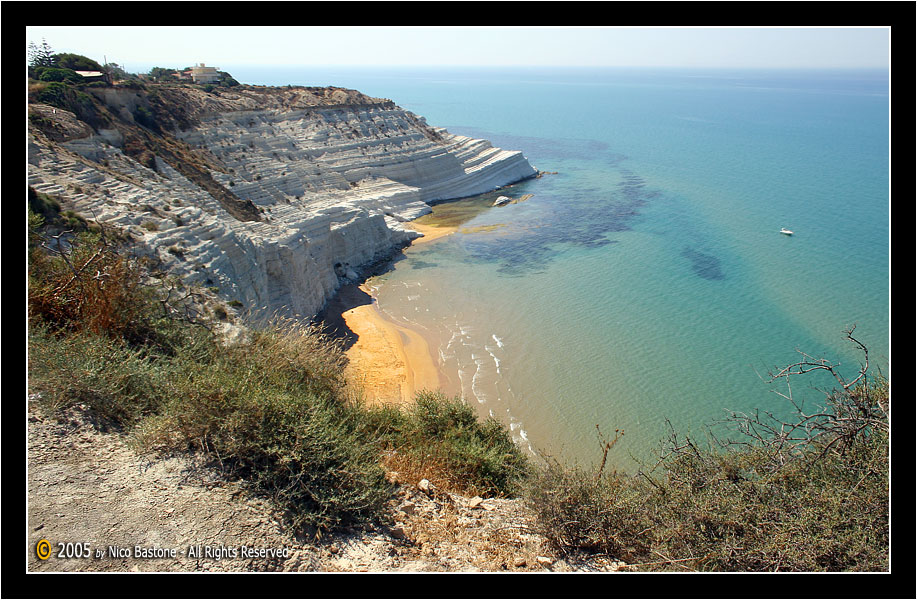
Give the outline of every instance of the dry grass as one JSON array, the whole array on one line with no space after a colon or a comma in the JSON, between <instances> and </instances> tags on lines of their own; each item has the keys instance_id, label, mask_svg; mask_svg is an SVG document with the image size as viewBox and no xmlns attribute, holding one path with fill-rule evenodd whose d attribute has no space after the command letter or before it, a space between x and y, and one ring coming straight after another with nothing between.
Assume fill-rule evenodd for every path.
<instances>
[{"instance_id":1,"label":"dry grass","mask_svg":"<svg viewBox=\"0 0 917 600\"><path fill-rule=\"evenodd\" d=\"M559 552L603 553L646 570L687 570L733 572L785 571L886 571L889 566L889 453L887 427L857 427L857 436L846 439L842 449L834 437L815 437L807 447L785 445L778 441L735 448L701 447L691 439L673 434L656 465L634 474L611 474L603 476L551 462L531 480L527 495L538 517L539 528ZM860 388L832 395L833 399L849 406L864 397L881 406L888 406L887 382L879 376ZM861 425L879 418L867 410L854 417L851 412L838 409L844 420L858 418Z\"/></svg>"},{"instance_id":2,"label":"dry grass","mask_svg":"<svg viewBox=\"0 0 917 600\"><path fill-rule=\"evenodd\" d=\"M149 334L149 313L154 298L142 284L142 276L139 264L119 253L101 235L86 232L67 241L62 234L44 246L45 252L33 252L30 257L28 300L30 322L41 322L58 330L103 334L116 338L136 340Z\"/></svg>"},{"instance_id":3,"label":"dry grass","mask_svg":"<svg viewBox=\"0 0 917 600\"><path fill-rule=\"evenodd\" d=\"M487 496L513 496L521 490L520 483L526 476L529 468L528 461L520 448L515 445L507 429L493 418L480 421L473 408L459 398L450 398L440 393L419 392L412 404L400 406L389 405L369 407L367 411L369 421L379 434L383 446L387 451L386 460L390 468L416 480L424 478L456 493Z\"/></svg>"},{"instance_id":4,"label":"dry grass","mask_svg":"<svg viewBox=\"0 0 917 600\"><path fill-rule=\"evenodd\" d=\"M459 557L481 571L490 572L534 570L539 568L536 558L541 552L540 539L525 533L525 527L504 523L498 519L489 520L488 515L480 515L476 518L468 516L468 511L447 502L438 512L437 518L430 518L426 515L419 514L405 520L404 528L412 543L407 553L408 559L412 553L419 558L438 555L446 558Z\"/></svg>"},{"instance_id":5,"label":"dry grass","mask_svg":"<svg viewBox=\"0 0 917 600\"><path fill-rule=\"evenodd\" d=\"M394 450L383 453L382 463L390 476L400 483L411 484L415 485L425 478L438 489L447 493L474 496L486 493L481 487L473 482L458 476L455 472L450 470L448 465L430 458L424 459L415 455Z\"/></svg>"}]
</instances>

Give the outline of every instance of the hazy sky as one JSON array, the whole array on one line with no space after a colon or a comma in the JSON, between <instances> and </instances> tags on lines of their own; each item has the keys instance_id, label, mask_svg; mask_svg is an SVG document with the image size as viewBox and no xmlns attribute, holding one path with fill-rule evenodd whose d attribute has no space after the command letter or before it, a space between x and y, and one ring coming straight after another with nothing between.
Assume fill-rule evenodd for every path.
<instances>
[{"instance_id":1,"label":"hazy sky","mask_svg":"<svg viewBox=\"0 0 917 600\"><path fill-rule=\"evenodd\" d=\"M73 27L27 27L27 41L41 42L44 38L55 52L73 52L98 60L118 63L131 72L147 72L151 66L179 68L202 62L212 66L257 64L270 65L440 65L530 65L722 67L889 67L890 30L886 27L814 28L730 28L488 27L94 27L81 25Z\"/></svg>"}]
</instances>

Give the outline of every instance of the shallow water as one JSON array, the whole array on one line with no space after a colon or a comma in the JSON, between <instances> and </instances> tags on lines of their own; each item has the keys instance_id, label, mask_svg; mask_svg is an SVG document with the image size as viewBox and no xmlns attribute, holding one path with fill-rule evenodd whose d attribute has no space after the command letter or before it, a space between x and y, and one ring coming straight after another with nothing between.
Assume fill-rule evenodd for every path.
<instances>
[{"instance_id":1,"label":"shallow water","mask_svg":"<svg viewBox=\"0 0 917 600\"><path fill-rule=\"evenodd\" d=\"M764 380L768 370L797 360L797 349L841 362L851 374L861 358L842 333L852 323L874 362L887 370L889 351L888 81L884 72L831 72L568 70L441 71L276 73L286 83L335 84L388 98L455 133L490 139L497 147L521 150L538 170L556 172L486 196L437 206L428 221L460 227L454 235L410 248L389 273L370 281L383 311L425 333L434 342L435 354L449 380L447 388L508 424L521 443L585 463L600 458L599 434L611 439L616 428L625 432L609 459L623 469L648 458L670 427L695 434L730 410L788 410ZM794 390L818 401L820 393L807 387L829 383L811 376ZM499 194L531 199L505 206L490 206ZM796 231L792 237L779 234L781 226Z\"/></svg>"}]
</instances>

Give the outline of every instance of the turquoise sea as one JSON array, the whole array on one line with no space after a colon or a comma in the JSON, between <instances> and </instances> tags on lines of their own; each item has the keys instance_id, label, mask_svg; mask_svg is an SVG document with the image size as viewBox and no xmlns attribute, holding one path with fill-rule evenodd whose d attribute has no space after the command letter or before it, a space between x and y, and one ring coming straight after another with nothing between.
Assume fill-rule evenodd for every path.
<instances>
[{"instance_id":1,"label":"turquoise sea","mask_svg":"<svg viewBox=\"0 0 917 600\"><path fill-rule=\"evenodd\" d=\"M370 281L382 311L428 335L449 382L447 388L510 426L521 442L563 458L588 463L600 458L599 431L607 440L624 431L610 458L621 469L650 458L670 429L702 438L704 427L734 411L766 410L788 415L789 407L766 380L768 371L800 359L799 351L841 363L842 372L854 374L862 358L842 332L849 325L870 351L870 361L888 374L890 345L889 74L878 71L565 69L342 69L223 67L241 82L268 85L336 85L387 98L454 133L489 139L500 148L520 150L545 175L500 192L515 198L531 194L524 202L491 208L495 194L439 206L431 219L461 216L461 229L454 235L408 249L389 272ZM812 376L794 382L793 395L817 404L827 379ZM796 232L790 237L778 233L783 226Z\"/></svg>"}]
</instances>

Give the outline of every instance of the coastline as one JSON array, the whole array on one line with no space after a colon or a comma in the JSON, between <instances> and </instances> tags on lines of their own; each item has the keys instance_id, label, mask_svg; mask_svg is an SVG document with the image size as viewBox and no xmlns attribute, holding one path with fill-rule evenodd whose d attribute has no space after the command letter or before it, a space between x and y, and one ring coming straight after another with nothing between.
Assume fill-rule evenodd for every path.
<instances>
[{"instance_id":1,"label":"coastline","mask_svg":"<svg viewBox=\"0 0 917 600\"><path fill-rule=\"evenodd\" d=\"M426 337L419 332L393 320L380 309L370 287L365 283L342 285L320 316L331 334L344 341L344 351L348 360L345 375L361 389L364 401L371 404L404 404L413 402L416 393L424 390L439 391L448 379L440 370ZM412 241L411 245L430 242L456 232L457 227L429 225L421 225L411 222L409 227L425 235Z\"/></svg>"},{"instance_id":2,"label":"coastline","mask_svg":"<svg viewBox=\"0 0 917 600\"><path fill-rule=\"evenodd\" d=\"M364 401L371 404L404 404L413 402L416 393L425 390L450 392L454 385L450 378L440 367L431 348L434 342L421 332L394 320L380 309L371 289L365 282L350 284L341 287L319 316L330 333L344 342L344 351L348 361L344 374L361 389ZM450 203L439 204L436 217L431 214L403 223L404 227L423 234L410 242L409 246L427 244L461 231L461 225L477 212L492 206L492 201L488 200L470 209Z\"/></svg>"},{"instance_id":3,"label":"coastline","mask_svg":"<svg viewBox=\"0 0 917 600\"><path fill-rule=\"evenodd\" d=\"M362 387L365 402L373 403L394 403L403 404L412 402L416 393L425 390L435 391L440 389L441 381L440 372L431 352L427 341L421 334L390 319L378 308L377 301L364 283L343 291L342 301L365 295L369 297L369 303L364 302L343 311L341 315L348 329L356 336L356 340L346 351L348 365L345 371L349 379Z\"/></svg>"}]
</instances>

